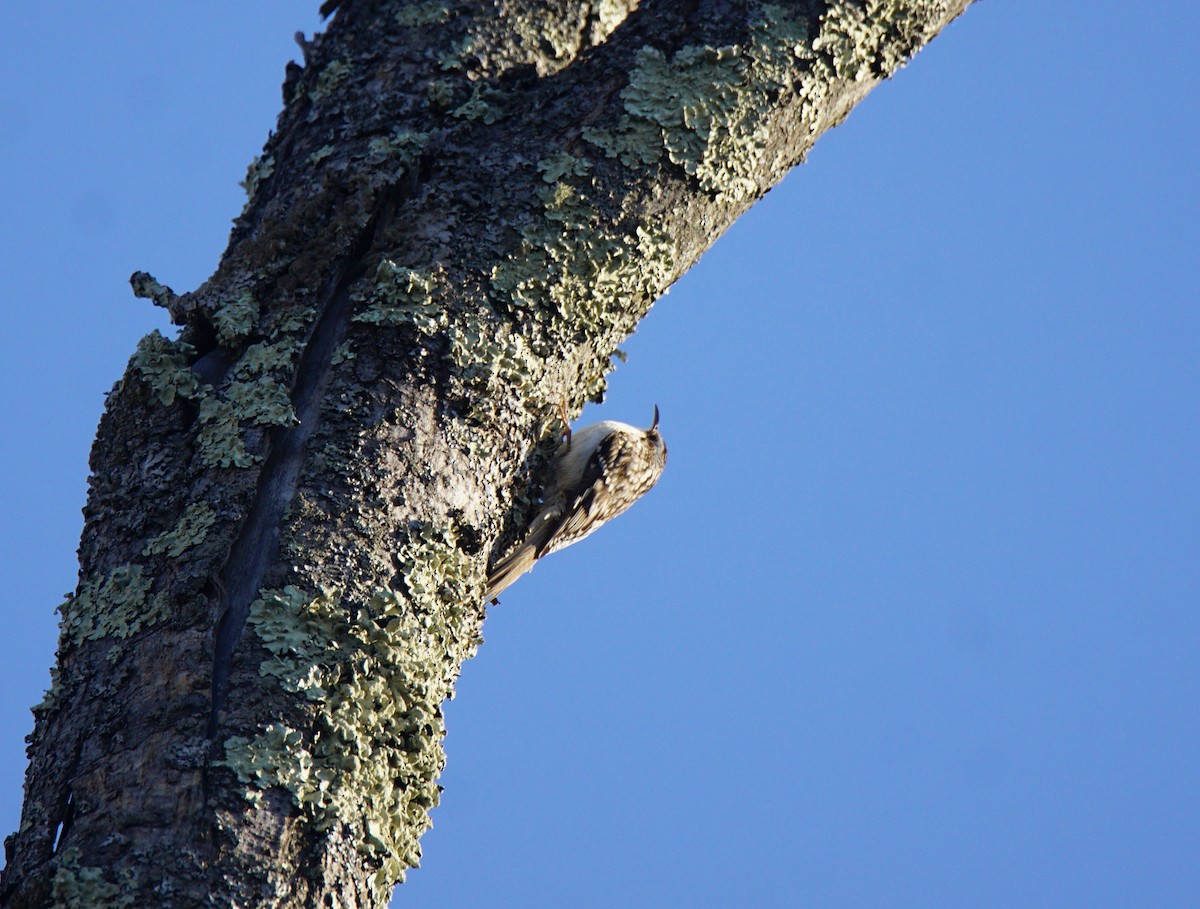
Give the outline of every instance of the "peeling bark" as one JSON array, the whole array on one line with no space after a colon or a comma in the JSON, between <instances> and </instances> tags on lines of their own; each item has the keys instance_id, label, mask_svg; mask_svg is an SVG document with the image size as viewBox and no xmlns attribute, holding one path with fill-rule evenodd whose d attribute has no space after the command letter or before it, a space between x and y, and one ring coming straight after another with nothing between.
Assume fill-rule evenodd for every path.
<instances>
[{"instance_id":1,"label":"peeling bark","mask_svg":"<svg viewBox=\"0 0 1200 909\"><path fill-rule=\"evenodd\" d=\"M651 0L402 2L343 0L328 32L306 44L304 67L289 66L278 127L245 179L250 198L214 276L182 296L140 273L134 291L167 308L182 329L178 340L147 336L112 393L95 442L77 591L65 604L53 687L36 710L21 829L8 838L0 897L6 906L383 906L405 868L415 866L443 762L441 705L480 638L485 568L519 537L536 498L538 475L563 428L557 409L601 397L612 354L662 292L747 208L805 156L812 143L965 8L969 0L795 0L789 3Z\"/></svg>"}]
</instances>

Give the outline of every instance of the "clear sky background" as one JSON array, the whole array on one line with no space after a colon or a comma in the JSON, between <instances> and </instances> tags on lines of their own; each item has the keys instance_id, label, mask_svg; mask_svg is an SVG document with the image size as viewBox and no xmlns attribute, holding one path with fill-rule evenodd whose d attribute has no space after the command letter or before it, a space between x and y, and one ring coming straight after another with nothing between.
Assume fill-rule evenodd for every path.
<instances>
[{"instance_id":1,"label":"clear sky background","mask_svg":"<svg viewBox=\"0 0 1200 909\"><path fill-rule=\"evenodd\" d=\"M606 405L584 415L646 424L657 402L671 455L665 478L642 504L586 542L544 561L489 613L481 654L466 667L448 717L446 789L424 856L395 905L425 907L1200 907L1200 81L1196 61L1200 3L984 0L870 97L661 300L629 343ZM315 1L49 3L7 4L0 39L0 378L4 427L0 435L0 836L17 827L29 708L46 688L56 635L54 608L74 585L89 446L104 398L143 333L168 326L162 312L130 295L127 276L143 268L182 292L211 274L244 198L238 183L274 123L294 31L319 29Z\"/></svg>"}]
</instances>

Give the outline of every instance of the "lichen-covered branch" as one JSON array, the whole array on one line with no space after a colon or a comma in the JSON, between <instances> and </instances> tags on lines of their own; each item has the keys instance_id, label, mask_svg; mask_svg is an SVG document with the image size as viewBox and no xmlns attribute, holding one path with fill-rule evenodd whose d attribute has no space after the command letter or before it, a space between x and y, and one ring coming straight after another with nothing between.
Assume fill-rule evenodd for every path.
<instances>
[{"instance_id":1,"label":"lichen-covered branch","mask_svg":"<svg viewBox=\"0 0 1200 909\"><path fill-rule=\"evenodd\" d=\"M404 2L400 0L341 0L329 31L306 44L304 66L289 66L278 126L242 181L248 198L218 269L199 289L181 295L139 272L133 290L169 310L180 337L146 336L111 396L95 444L77 591L65 602L54 686L36 709L22 827L10 837L0 898L9 906L382 906L406 868L416 866L444 760L442 705L480 639L486 566L521 536L561 424L560 401L573 411L602 395L614 352L659 295L748 207L803 158L814 141L960 12L969 0L797 0L793 2L634 0Z\"/></svg>"}]
</instances>

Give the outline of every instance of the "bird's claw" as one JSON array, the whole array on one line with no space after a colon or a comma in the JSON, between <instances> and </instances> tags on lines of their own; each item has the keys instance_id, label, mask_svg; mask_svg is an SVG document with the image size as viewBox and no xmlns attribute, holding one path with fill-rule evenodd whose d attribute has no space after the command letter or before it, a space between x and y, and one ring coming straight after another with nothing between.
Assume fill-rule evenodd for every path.
<instances>
[{"instance_id":1,"label":"bird's claw","mask_svg":"<svg viewBox=\"0 0 1200 909\"><path fill-rule=\"evenodd\" d=\"M563 433L567 447L571 445L572 434L569 417L564 397L559 399L559 408L564 427Z\"/></svg>"}]
</instances>

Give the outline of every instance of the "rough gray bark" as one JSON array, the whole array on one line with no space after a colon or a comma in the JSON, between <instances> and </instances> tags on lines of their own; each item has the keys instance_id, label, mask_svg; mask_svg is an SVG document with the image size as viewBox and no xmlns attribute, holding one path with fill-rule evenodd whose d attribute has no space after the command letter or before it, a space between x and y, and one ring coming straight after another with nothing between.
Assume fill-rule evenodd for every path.
<instances>
[{"instance_id":1,"label":"rough gray bark","mask_svg":"<svg viewBox=\"0 0 1200 909\"><path fill-rule=\"evenodd\" d=\"M145 337L110 397L95 444L77 591L65 604L54 686L36 710L21 829L7 840L1 898L6 906L381 906L418 854L443 761L441 706L479 639L485 567L520 535L536 495L538 473L562 428L556 407L602 396L611 355L656 298L748 207L805 155L817 137L964 9L969 0L796 0L786 3L657 0L400 2L351 0L288 74L279 126L246 179L250 197L216 273L195 292L178 296L146 275L134 275L135 292L167 307L183 329L178 340Z\"/></svg>"}]
</instances>

